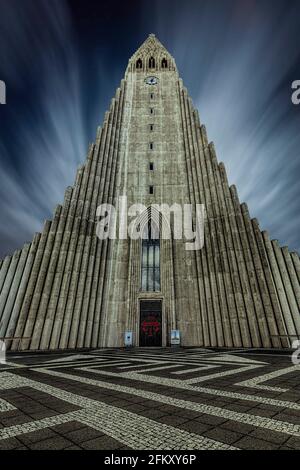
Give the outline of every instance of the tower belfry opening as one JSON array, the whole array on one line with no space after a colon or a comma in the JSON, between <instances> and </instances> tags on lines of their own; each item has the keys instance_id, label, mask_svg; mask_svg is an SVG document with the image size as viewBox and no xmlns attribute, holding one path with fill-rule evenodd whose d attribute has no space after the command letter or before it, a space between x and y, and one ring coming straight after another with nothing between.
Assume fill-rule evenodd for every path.
<instances>
[{"instance_id":1,"label":"tower belfry opening","mask_svg":"<svg viewBox=\"0 0 300 470\"><path fill-rule=\"evenodd\" d=\"M149 67L150 69L154 69L155 67L155 61L154 57L151 56L149 59Z\"/></svg>"}]
</instances>

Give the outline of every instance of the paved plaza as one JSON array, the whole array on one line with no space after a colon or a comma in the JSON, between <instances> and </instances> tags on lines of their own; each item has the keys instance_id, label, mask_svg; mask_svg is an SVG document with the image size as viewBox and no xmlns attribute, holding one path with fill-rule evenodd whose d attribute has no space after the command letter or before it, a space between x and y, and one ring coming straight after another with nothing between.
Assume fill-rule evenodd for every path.
<instances>
[{"instance_id":1,"label":"paved plaza","mask_svg":"<svg viewBox=\"0 0 300 470\"><path fill-rule=\"evenodd\" d=\"M106 450L139 449L161 450L232 449L300 449L300 367L292 364L291 357L283 352L278 354L259 351L228 351L224 352L201 349L173 349L96 350L82 353L21 354L8 355L7 363L0 366L0 449L102 449Z\"/></svg>"}]
</instances>

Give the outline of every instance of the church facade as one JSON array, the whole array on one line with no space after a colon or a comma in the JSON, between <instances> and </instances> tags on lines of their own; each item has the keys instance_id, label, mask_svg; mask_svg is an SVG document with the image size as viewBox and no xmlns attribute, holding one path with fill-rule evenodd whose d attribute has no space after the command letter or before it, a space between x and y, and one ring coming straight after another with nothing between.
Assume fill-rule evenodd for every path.
<instances>
[{"instance_id":1,"label":"church facade","mask_svg":"<svg viewBox=\"0 0 300 470\"><path fill-rule=\"evenodd\" d=\"M63 204L56 207L52 219L45 222L42 232L35 235L31 242L0 262L0 337L11 350L44 350L124 346L124 332L131 332L134 346L170 346L172 330L180 331L181 346L268 348L287 348L300 334L300 257L271 239L266 231L261 231L257 219L251 219L246 203L240 203L235 186L229 186L224 165L218 162L213 144L208 141L205 126L200 123L199 116L178 73L174 59L154 35L150 35L129 61L125 75L97 134L94 144L90 146L85 163L78 169L74 185L66 189ZM186 250L185 241L171 236L168 240L161 237L162 218L158 211L148 209L154 204L205 206L204 247L197 250ZM146 238L129 238L102 239L97 236L97 209L102 203L117 206L121 196L126 196L128 206L140 203L147 209L138 216L139 231L149 230Z\"/></svg>"}]
</instances>

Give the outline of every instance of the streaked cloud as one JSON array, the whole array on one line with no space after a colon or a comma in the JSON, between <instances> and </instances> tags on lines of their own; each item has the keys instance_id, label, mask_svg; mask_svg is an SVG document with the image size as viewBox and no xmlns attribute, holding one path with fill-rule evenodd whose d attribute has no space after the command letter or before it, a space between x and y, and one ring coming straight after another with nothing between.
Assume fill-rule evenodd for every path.
<instances>
[{"instance_id":1,"label":"streaked cloud","mask_svg":"<svg viewBox=\"0 0 300 470\"><path fill-rule=\"evenodd\" d=\"M300 1L239 0L165 1L137 2L128 5L128 16L118 9L118 2L113 1L102 10L95 10L94 2L85 1L86 19L75 17L68 1L60 0L39 0L37 8L37 0L0 0L0 28L2 40L0 44L0 78L6 81L8 105L0 107L0 256L10 252L31 240L34 232L41 229L43 220L50 217L55 204L62 202L65 187L73 183L77 165L84 161L89 143L93 138L124 71L126 61L149 33L154 31L175 57L179 70L207 127L209 138L215 142L219 161L225 161L230 183L237 185L241 201L247 201L253 217L259 218L262 229L268 229L272 237L300 252L300 186L298 182L300 174L300 107L292 106L290 86L293 80L300 79L300 59L298 41L300 22Z\"/></svg>"}]
</instances>

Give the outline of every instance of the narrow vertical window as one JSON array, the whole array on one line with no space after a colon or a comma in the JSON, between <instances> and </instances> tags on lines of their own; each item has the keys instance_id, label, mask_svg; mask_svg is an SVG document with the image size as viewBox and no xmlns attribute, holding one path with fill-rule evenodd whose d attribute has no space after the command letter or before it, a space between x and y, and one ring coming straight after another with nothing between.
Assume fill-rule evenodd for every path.
<instances>
[{"instance_id":1,"label":"narrow vertical window","mask_svg":"<svg viewBox=\"0 0 300 470\"><path fill-rule=\"evenodd\" d=\"M150 57L149 62L149 68L155 68L155 59L152 57Z\"/></svg>"},{"instance_id":2,"label":"narrow vertical window","mask_svg":"<svg viewBox=\"0 0 300 470\"><path fill-rule=\"evenodd\" d=\"M166 69L168 67L168 63L166 59L164 59L166 58L162 59L162 61L161 65L163 69Z\"/></svg>"},{"instance_id":3,"label":"narrow vertical window","mask_svg":"<svg viewBox=\"0 0 300 470\"><path fill-rule=\"evenodd\" d=\"M154 126L152 125L154 124L150 124L150 131L153 131Z\"/></svg>"},{"instance_id":4,"label":"narrow vertical window","mask_svg":"<svg viewBox=\"0 0 300 470\"><path fill-rule=\"evenodd\" d=\"M154 114L154 109L152 108L150 108L150 114Z\"/></svg>"},{"instance_id":5,"label":"narrow vertical window","mask_svg":"<svg viewBox=\"0 0 300 470\"><path fill-rule=\"evenodd\" d=\"M160 291L160 245L159 232L157 228L151 220L149 220L147 225L145 228L146 230L143 236L142 247L141 272L141 287L143 291Z\"/></svg>"},{"instance_id":6,"label":"narrow vertical window","mask_svg":"<svg viewBox=\"0 0 300 470\"><path fill-rule=\"evenodd\" d=\"M149 164L149 169L150 171L154 171L154 164L155 163L151 162Z\"/></svg>"},{"instance_id":7,"label":"narrow vertical window","mask_svg":"<svg viewBox=\"0 0 300 470\"><path fill-rule=\"evenodd\" d=\"M154 146L153 142L150 142L149 146L150 150L153 150Z\"/></svg>"},{"instance_id":8,"label":"narrow vertical window","mask_svg":"<svg viewBox=\"0 0 300 470\"><path fill-rule=\"evenodd\" d=\"M142 60L139 58L136 63L136 69L142 69Z\"/></svg>"},{"instance_id":9,"label":"narrow vertical window","mask_svg":"<svg viewBox=\"0 0 300 470\"><path fill-rule=\"evenodd\" d=\"M154 188L151 184L151 186L149 186L149 194L153 195L154 193Z\"/></svg>"}]
</instances>

